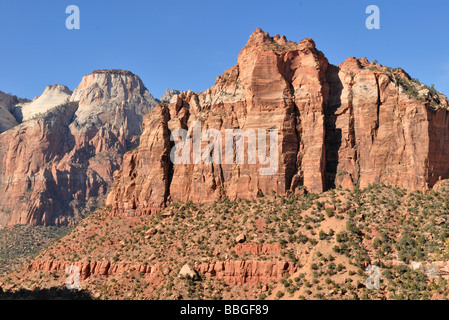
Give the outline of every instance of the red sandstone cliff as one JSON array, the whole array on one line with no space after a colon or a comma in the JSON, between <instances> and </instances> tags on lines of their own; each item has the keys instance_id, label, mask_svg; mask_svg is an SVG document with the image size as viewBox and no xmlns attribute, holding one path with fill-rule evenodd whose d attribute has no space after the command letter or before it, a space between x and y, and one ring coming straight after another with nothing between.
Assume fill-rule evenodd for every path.
<instances>
[{"instance_id":1,"label":"red sandstone cliff","mask_svg":"<svg viewBox=\"0 0 449 320\"><path fill-rule=\"evenodd\" d=\"M413 80L403 70L387 68L361 59L349 58L338 66L330 65L311 39L305 39L298 43L287 41L285 37L272 37L258 28L252 35L239 55L237 65L225 71L212 88L198 94L188 91L172 97L169 104L161 104L144 118L140 148L126 155L122 168L114 174L114 185L107 201L114 215L150 214L157 211L171 201L210 202L223 195L232 198L255 198L259 192L284 194L303 186L313 192L320 192L335 186L350 187L356 185L363 188L372 183L384 183L413 190L425 190L441 179L449 178L449 158L446 146L449 141L448 99ZM224 138L226 129L278 129L279 167L273 175L260 174L261 164L240 164L194 163L194 155L190 154L191 164L173 164L169 159L174 143L170 139L170 134L180 127L193 134L195 121L201 121L202 130L217 129ZM208 144L202 141L201 150Z\"/></svg>"},{"instance_id":2,"label":"red sandstone cliff","mask_svg":"<svg viewBox=\"0 0 449 320\"><path fill-rule=\"evenodd\" d=\"M10 94L5 93L0 90L0 133L8 130L18 124L18 120L14 114L16 104L25 103L29 102L28 100L19 98Z\"/></svg>"},{"instance_id":3,"label":"red sandstone cliff","mask_svg":"<svg viewBox=\"0 0 449 320\"><path fill-rule=\"evenodd\" d=\"M156 103L139 78L129 72L113 70L111 71L97 71L84 77L80 85L70 97L70 101L60 106L50 106L42 102L42 108L45 112L19 124L0 135L0 225L29 224L68 224L81 217L85 210L103 202L114 171L120 168L123 153L137 145L141 129L142 116L152 110ZM38 98L34 101L46 100Z\"/></svg>"},{"instance_id":4,"label":"red sandstone cliff","mask_svg":"<svg viewBox=\"0 0 449 320\"><path fill-rule=\"evenodd\" d=\"M449 177L448 138L448 101L444 96L431 92L422 86L415 83L401 69L395 70L370 63L365 59L348 58L344 63L330 69L327 75L331 94L326 111L327 171L328 185L351 187L355 182L361 189L372 183L382 183L414 190L425 190L434 185L440 178L445 179Z\"/></svg>"},{"instance_id":5,"label":"red sandstone cliff","mask_svg":"<svg viewBox=\"0 0 449 320\"><path fill-rule=\"evenodd\" d=\"M225 261L227 262L205 263L201 263L194 269L207 277L213 277L233 285L248 283L267 283L271 281L279 281L286 273L293 274L298 269L290 263L283 261ZM157 265L152 266L135 263L113 262L106 261L98 262L86 262L84 261L72 263L61 261L45 261L35 260L26 267L28 272L42 271L46 272L63 271L72 265L77 267L80 274L80 280L87 280L91 275L108 276L121 275L126 271L135 271L141 273L149 280L159 277L164 277L161 267Z\"/></svg>"}]
</instances>

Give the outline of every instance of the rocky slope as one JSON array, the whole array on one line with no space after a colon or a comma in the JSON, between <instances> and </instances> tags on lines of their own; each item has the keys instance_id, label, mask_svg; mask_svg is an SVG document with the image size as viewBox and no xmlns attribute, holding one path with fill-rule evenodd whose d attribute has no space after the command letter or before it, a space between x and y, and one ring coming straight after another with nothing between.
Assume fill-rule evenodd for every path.
<instances>
[{"instance_id":1,"label":"rocky slope","mask_svg":"<svg viewBox=\"0 0 449 320\"><path fill-rule=\"evenodd\" d=\"M304 187L313 192L320 192L337 186L365 188L372 183L385 183L413 190L427 190L441 179L449 178L449 161L447 145L449 141L448 102L446 97L410 78L403 70L387 68L363 59L349 58L338 66L332 66L309 38L296 43L279 36L272 37L258 28L251 36L238 57L237 65L225 71L212 88L200 93L184 92L172 97L169 104L162 104L144 119L144 126L139 149L125 155L123 166L115 175L114 188L107 198L113 214L124 216L155 213L168 203L181 201L210 202L224 195L234 200L238 197L251 199L260 194L298 192ZM267 165L249 163L247 155L243 164L237 164L235 159L225 164L226 144L222 142L223 163L205 163L197 160L191 150L189 164L172 164L169 156L174 145L169 136L181 127L192 136L199 121L203 133L208 129L217 129L223 140L227 129L239 129L245 132L258 129L277 130L278 168L267 176L261 172ZM209 144L202 140L201 151Z\"/></svg>"},{"instance_id":2,"label":"rocky slope","mask_svg":"<svg viewBox=\"0 0 449 320\"><path fill-rule=\"evenodd\" d=\"M18 225L1 229L0 230L0 277L8 274L17 269L22 267L42 250L55 240L70 231L71 227L41 226L34 226L27 224L29 225Z\"/></svg>"},{"instance_id":3,"label":"rocky slope","mask_svg":"<svg viewBox=\"0 0 449 320\"><path fill-rule=\"evenodd\" d=\"M152 110L156 102L138 77L127 71L111 70L107 71L96 71L84 77L80 85L68 99L66 87L56 86L47 88L43 95L21 109L25 112L29 106L42 105L41 111L46 112L16 126L0 135L0 225L29 224L59 225L70 224L99 203L101 204L111 182L113 172L119 168L124 153L137 145L141 131L142 116ZM56 107L54 105L65 101L67 102Z\"/></svg>"},{"instance_id":4,"label":"rocky slope","mask_svg":"<svg viewBox=\"0 0 449 320\"><path fill-rule=\"evenodd\" d=\"M374 185L362 190L333 189L324 193L288 197L271 195L252 200L238 200L220 199L210 204L176 203L154 215L124 218L111 216L106 208L98 210L84 220L71 232L44 250L26 266L7 276L0 278L0 287L7 292L6 297L25 290L53 290L63 287L68 279L67 267L76 266L80 273L80 289L95 298L106 299L440 299L449 297L448 276L448 254L449 223L447 218L449 187L446 181L427 194L381 185ZM369 274L366 270L370 265L379 267L379 287L375 289L366 286Z\"/></svg>"}]
</instances>

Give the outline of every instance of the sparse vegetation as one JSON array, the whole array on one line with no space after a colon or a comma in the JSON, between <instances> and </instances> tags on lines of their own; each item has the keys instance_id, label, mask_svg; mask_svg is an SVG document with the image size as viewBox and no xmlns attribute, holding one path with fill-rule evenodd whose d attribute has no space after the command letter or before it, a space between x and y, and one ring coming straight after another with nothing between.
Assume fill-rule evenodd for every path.
<instances>
[{"instance_id":1,"label":"sparse vegetation","mask_svg":"<svg viewBox=\"0 0 449 320\"><path fill-rule=\"evenodd\" d=\"M111 217L106 209L101 209L85 219L70 233L41 253L36 259L76 262L82 260L153 266L157 265L161 276L152 278L132 268L122 273L109 276L91 275L82 288L88 290L94 298L107 299L235 299L239 298L262 299L416 299L446 298L449 292L445 278L431 275L423 270L411 270L411 261L428 262L449 260L449 225L447 221L449 188L444 184L437 189L426 194L419 192L408 193L404 190L383 185L371 185L365 189L343 190L338 188L322 194L307 194L301 197L268 195L261 196L255 200L238 200L220 199L211 204L177 203L155 215L129 218ZM219 277L201 274L195 279L177 277L183 264L195 266L205 263L217 263L226 261L284 261L295 267L293 272L267 282L254 281L248 278L240 284L230 284ZM13 284L29 289L35 286L51 288L61 284L67 275L61 270L49 273L42 271L29 272L19 271L0 280L0 285L7 288ZM380 288L376 290L367 289L365 285L368 275L365 271L370 264L380 267ZM244 233L246 237L244 244L237 244L235 238ZM266 246L264 250L254 252L254 245Z\"/></svg>"}]
</instances>

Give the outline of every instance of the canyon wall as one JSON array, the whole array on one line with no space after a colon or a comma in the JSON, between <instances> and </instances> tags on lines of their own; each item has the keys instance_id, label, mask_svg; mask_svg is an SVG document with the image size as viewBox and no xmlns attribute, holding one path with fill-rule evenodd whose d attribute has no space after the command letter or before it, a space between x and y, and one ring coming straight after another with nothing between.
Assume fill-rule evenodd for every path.
<instances>
[{"instance_id":1,"label":"canyon wall","mask_svg":"<svg viewBox=\"0 0 449 320\"><path fill-rule=\"evenodd\" d=\"M296 43L279 36L272 37L258 28L252 35L239 55L237 64L218 77L214 86L204 92L196 93L190 91L172 95L169 103L160 105L144 118L143 131L139 148L125 155L123 166L114 176L114 184L106 203L112 207L112 214L128 216L154 213L169 203L178 201L211 202L222 196L231 198L254 198L261 194L299 192L305 187L309 192L319 192L336 187L351 188L355 186L362 188L374 183L382 183L414 190L429 190L438 180L449 178L449 162L447 147L449 130L447 98L413 79L401 69L392 69L363 59L349 58L338 66L331 65L309 37ZM188 161L174 165L170 158L173 147L179 144L178 129L184 129L191 138L198 129L203 134L212 128L223 141L227 130L255 131L262 129L277 132L278 165L277 170L267 175L260 170L268 166L257 162L252 164L247 153L243 163L237 163L234 149L231 163L225 161L226 150L224 140L221 145L222 160L209 163L199 159L193 146L196 142L204 150L210 141L191 141ZM238 139L243 139L246 153L249 144L248 136L234 138L234 148Z\"/></svg>"},{"instance_id":2,"label":"canyon wall","mask_svg":"<svg viewBox=\"0 0 449 320\"><path fill-rule=\"evenodd\" d=\"M68 225L79 219L92 208L104 202L104 198L112 181L113 172L120 168L123 153L137 145L141 131L142 116L150 112L157 103L138 77L127 71L116 70L95 71L84 77L78 88L69 96L67 87L53 86L47 88L42 96L19 106L27 120L11 128L0 135L0 225L26 224L45 225Z\"/></svg>"}]
</instances>

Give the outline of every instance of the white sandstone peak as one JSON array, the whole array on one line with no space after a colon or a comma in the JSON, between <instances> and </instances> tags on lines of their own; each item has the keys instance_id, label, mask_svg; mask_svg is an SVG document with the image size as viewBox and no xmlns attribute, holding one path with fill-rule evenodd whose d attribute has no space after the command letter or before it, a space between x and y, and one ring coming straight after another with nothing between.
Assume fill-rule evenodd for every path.
<instances>
[{"instance_id":1,"label":"white sandstone peak","mask_svg":"<svg viewBox=\"0 0 449 320\"><path fill-rule=\"evenodd\" d=\"M139 77L128 71L120 70L96 70L91 74L84 76L81 82L71 96L70 101L77 102L79 105L75 115L75 121L78 126L87 128L91 125L99 126L107 124L117 129L125 125L132 135L140 132L141 122L141 118L155 107L158 102L149 92Z\"/></svg>"},{"instance_id":2,"label":"white sandstone peak","mask_svg":"<svg viewBox=\"0 0 449 320\"><path fill-rule=\"evenodd\" d=\"M26 121L40 114L43 114L52 109L69 101L69 99L72 94L69 88L63 85L55 84L57 85L48 85L45 89L42 95L36 98L31 102L25 103L17 106L21 108L22 117L22 121Z\"/></svg>"}]
</instances>

